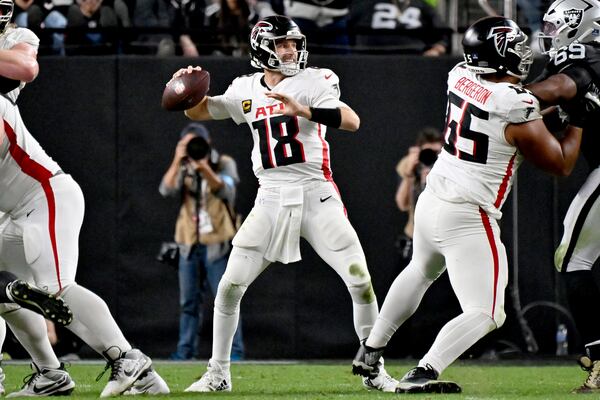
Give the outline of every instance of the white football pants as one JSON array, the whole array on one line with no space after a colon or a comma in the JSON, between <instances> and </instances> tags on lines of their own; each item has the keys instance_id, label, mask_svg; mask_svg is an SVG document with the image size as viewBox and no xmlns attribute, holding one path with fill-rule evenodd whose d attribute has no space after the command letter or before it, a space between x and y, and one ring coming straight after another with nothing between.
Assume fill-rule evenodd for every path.
<instances>
[{"instance_id":1,"label":"white football pants","mask_svg":"<svg viewBox=\"0 0 600 400\"><path fill-rule=\"evenodd\" d=\"M401 324L415 312L424 294L431 284L447 269L451 284L464 313L444 325L432 347L419 365L429 364L439 373L482 337L503 323L505 319L504 304L504 291L507 284L507 261L505 249L500 239L500 231L496 220L492 219L477 205L466 203L452 203L442 200L426 189L419 197L415 212L414 248L412 260L396 279L389 290L376 323L366 344L375 348L384 347Z\"/></svg>"},{"instance_id":2,"label":"white football pants","mask_svg":"<svg viewBox=\"0 0 600 400\"><path fill-rule=\"evenodd\" d=\"M301 209L300 218L296 221L282 222L282 207L284 207L279 188L269 189L259 189L254 207L246 219L233 241L234 246L224 275L220 282L215 301L213 345L212 359L225 363L229 360L232 341L239 317L239 304L246 289L264 270L271 263L264 257L273 239L284 237L281 247L281 253L293 252L293 246L298 235L306 239L320 257L337 272L347 286L353 301L354 325L359 340L367 337L377 316L377 304L364 254L357 235L345 214L344 206L333 182L314 182L301 187L303 195L290 206L290 219L296 210Z\"/></svg>"}]
</instances>

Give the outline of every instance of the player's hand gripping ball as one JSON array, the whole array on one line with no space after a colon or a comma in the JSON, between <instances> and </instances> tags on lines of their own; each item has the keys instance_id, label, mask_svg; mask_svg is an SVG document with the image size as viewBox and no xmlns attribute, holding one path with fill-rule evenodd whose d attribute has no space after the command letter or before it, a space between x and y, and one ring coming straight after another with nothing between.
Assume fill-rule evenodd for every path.
<instances>
[{"instance_id":1,"label":"player's hand gripping ball","mask_svg":"<svg viewBox=\"0 0 600 400\"><path fill-rule=\"evenodd\" d=\"M205 70L203 70L198 67L189 67L186 69L181 69L174 74L172 79L167 83L163 92L161 104L162 108L169 111L182 111L191 108L199 103L205 97L209 90L210 80L210 74Z\"/></svg>"}]
</instances>

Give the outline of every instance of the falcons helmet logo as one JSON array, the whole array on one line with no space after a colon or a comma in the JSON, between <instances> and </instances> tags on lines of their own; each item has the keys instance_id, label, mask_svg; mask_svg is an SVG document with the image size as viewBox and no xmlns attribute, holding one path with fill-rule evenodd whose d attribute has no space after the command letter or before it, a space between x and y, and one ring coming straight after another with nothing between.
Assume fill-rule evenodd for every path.
<instances>
[{"instance_id":1,"label":"falcons helmet logo","mask_svg":"<svg viewBox=\"0 0 600 400\"><path fill-rule=\"evenodd\" d=\"M259 21L254 27L251 32L250 39L250 43L252 48L256 50L257 49L259 45L258 40L259 35L273 30L273 26L271 23L264 21Z\"/></svg>"},{"instance_id":2,"label":"falcons helmet logo","mask_svg":"<svg viewBox=\"0 0 600 400\"><path fill-rule=\"evenodd\" d=\"M490 31L487 38L488 39L494 38L494 43L496 50L500 56L505 57L506 51L508 46L508 42L512 41L516 38L516 33L514 29L510 27L501 26L497 27L493 27Z\"/></svg>"}]
</instances>

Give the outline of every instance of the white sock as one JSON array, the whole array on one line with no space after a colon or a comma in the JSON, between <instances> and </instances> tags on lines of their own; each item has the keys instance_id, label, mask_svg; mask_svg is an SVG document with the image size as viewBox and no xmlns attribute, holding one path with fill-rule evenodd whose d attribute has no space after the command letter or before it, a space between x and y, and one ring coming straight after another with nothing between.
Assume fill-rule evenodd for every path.
<instances>
[{"instance_id":1,"label":"white sock","mask_svg":"<svg viewBox=\"0 0 600 400\"><path fill-rule=\"evenodd\" d=\"M222 276L214 303L213 330L213 336L212 359L216 360L223 368L229 369L229 364L232 344L234 335L238 326L241 300L248 286L240 285L235 285L226 278Z\"/></svg>"},{"instance_id":2,"label":"white sock","mask_svg":"<svg viewBox=\"0 0 600 400\"><path fill-rule=\"evenodd\" d=\"M373 302L368 304L358 304L353 301L353 315L354 327L359 340L362 340L368 337L377 319L378 313L378 307L377 300Z\"/></svg>"},{"instance_id":3,"label":"white sock","mask_svg":"<svg viewBox=\"0 0 600 400\"><path fill-rule=\"evenodd\" d=\"M380 348L385 347L395 332L416 310L421 301L423 296L433 281L427 278L416 268L411 268L410 265L404 269L394 281L387 294L376 322L366 342L367 347Z\"/></svg>"},{"instance_id":4,"label":"white sock","mask_svg":"<svg viewBox=\"0 0 600 400\"><path fill-rule=\"evenodd\" d=\"M439 332L432 346L428 352L419 363L419 366L424 367L429 364L440 374L453 362L481 338L496 328L496 324L488 315L475 311L465 313L461 314L447 323Z\"/></svg>"},{"instance_id":5,"label":"white sock","mask_svg":"<svg viewBox=\"0 0 600 400\"><path fill-rule=\"evenodd\" d=\"M1 316L5 319L14 335L31 357L33 362L40 368L47 368L56 369L60 367L60 363L55 354L48 339L46 322L42 316L32 311L22 308L17 310L5 313Z\"/></svg>"},{"instance_id":6,"label":"white sock","mask_svg":"<svg viewBox=\"0 0 600 400\"><path fill-rule=\"evenodd\" d=\"M67 286L60 295L73 313L73 322L66 327L73 332L92 348L100 354L112 347L117 347L121 352L125 352L131 349L131 346L122 333L111 314L105 302L98 296L84 287L75 284Z\"/></svg>"}]
</instances>

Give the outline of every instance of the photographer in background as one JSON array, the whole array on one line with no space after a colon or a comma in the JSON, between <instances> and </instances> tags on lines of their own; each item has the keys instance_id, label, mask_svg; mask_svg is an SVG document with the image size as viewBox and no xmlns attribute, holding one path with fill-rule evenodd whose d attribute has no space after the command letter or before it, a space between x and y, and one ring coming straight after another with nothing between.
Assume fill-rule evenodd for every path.
<instances>
[{"instance_id":1,"label":"photographer in background","mask_svg":"<svg viewBox=\"0 0 600 400\"><path fill-rule=\"evenodd\" d=\"M404 234L400 236L397 242L401 260L401 268L406 267L412 256L412 243L414 224L414 209L419 195L424 190L427 176L436 160L438 155L442 148L442 136L440 132L433 128L425 128L417 134L416 145L409 148L408 154L400 160L396 168L397 173L400 177L400 182L395 197L396 203L400 211L408 212L408 220L404 228Z\"/></svg>"},{"instance_id":2,"label":"photographer in background","mask_svg":"<svg viewBox=\"0 0 600 400\"><path fill-rule=\"evenodd\" d=\"M175 229L175 241L179 247L180 324L177 351L170 356L175 360L188 360L198 355L199 341L203 312L203 295L209 290L214 298L221 278L225 270L231 247L230 241L235 234L237 224L233 209L237 184L239 180L235 161L227 155L221 155L214 149L210 147L210 138L208 130L201 123L191 123L182 130L172 163L166 172L160 184L159 191L163 196L181 196L181 206ZM233 342L232 359L242 359L244 355L240 320Z\"/></svg>"}]
</instances>

